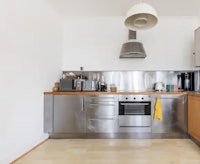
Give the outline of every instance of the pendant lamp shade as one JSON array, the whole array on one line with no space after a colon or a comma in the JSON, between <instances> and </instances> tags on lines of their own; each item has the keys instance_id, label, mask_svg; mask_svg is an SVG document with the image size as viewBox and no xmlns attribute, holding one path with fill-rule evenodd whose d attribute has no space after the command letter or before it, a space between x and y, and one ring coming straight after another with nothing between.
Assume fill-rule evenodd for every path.
<instances>
[{"instance_id":1,"label":"pendant lamp shade","mask_svg":"<svg viewBox=\"0 0 200 164\"><path fill-rule=\"evenodd\" d=\"M153 7L146 3L139 3L133 6L133 7L129 9L126 15L125 22L124 22L126 27L131 30L143 30L148 29L156 25L158 21L156 10Z\"/></svg>"}]
</instances>

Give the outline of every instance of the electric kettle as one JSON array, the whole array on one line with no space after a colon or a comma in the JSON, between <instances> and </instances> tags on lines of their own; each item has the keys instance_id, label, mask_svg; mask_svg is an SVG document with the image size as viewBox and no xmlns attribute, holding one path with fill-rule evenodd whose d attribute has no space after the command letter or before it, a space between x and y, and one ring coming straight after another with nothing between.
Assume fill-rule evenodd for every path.
<instances>
[{"instance_id":1,"label":"electric kettle","mask_svg":"<svg viewBox=\"0 0 200 164\"><path fill-rule=\"evenodd\" d=\"M159 82L155 83L155 90L158 91L163 91L165 88L165 86L163 82Z\"/></svg>"}]
</instances>

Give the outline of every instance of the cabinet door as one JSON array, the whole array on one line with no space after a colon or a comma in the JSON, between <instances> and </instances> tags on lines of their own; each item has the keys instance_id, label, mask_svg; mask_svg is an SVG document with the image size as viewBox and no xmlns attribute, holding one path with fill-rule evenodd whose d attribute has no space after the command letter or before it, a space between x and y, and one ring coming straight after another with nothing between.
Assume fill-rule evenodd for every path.
<instances>
[{"instance_id":1,"label":"cabinet door","mask_svg":"<svg viewBox=\"0 0 200 164\"><path fill-rule=\"evenodd\" d=\"M200 67L200 26L199 28L195 30L195 42L194 46L196 47L194 47L195 51L195 65L196 67Z\"/></svg>"},{"instance_id":2,"label":"cabinet door","mask_svg":"<svg viewBox=\"0 0 200 164\"><path fill-rule=\"evenodd\" d=\"M166 95L155 95L155 98L160 98L162 106L162 111L163 119L162 121L158 120L154 120L153 115L154 117L155 107L155 100L156 99L152 98L152 133L177 133L181 134L183 133L187 133L187 115L186 96L184 95L172 95L168 94Z\"/></svg>"},{"instance_id":3,"label":"cabinet door","mask_svg":"<svg viewBox=\"0 0 200 164\"><path fill-rule=\"evenodd\" d=\"M199 141L200 141L200 97L196 96L188 96L188 119L189 133L190 135Z\"/></svg>"},{"instance_id":4,"label":"cabinet door","mask_svg":"<svg viewBox=\"0 0 200 164\"><path fill-rule=\"evenodd\" d=\"M53 131L53 95L44 95L44 132L47 133L52 133Z\"/></svg>"},{"instance_id":5,"label":"cabinet door","mask_svg":"<svg viewBox=\"0 0 200 164\"><path fill-rule=\"evenodd\" d=\"M83 96L81 95L55 95L54 98L54 133L81 133L85 132L85 114L83 106Z\"/></svg>"}]
</instances>

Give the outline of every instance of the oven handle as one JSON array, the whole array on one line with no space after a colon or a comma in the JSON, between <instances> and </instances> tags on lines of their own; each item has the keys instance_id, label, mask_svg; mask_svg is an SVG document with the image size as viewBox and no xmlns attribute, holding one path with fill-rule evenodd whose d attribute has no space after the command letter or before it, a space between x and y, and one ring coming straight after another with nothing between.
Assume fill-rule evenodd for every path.
<instances>
[{"instance_id":1,"label":"oven handle","mask_svg":"<svg viewBox=\"0 0 200 164\"><path fill-rule=\"evenodd\" d=\"M120 105L151 105L148 103L120 103Z\"/></svg>"}]
</instances>

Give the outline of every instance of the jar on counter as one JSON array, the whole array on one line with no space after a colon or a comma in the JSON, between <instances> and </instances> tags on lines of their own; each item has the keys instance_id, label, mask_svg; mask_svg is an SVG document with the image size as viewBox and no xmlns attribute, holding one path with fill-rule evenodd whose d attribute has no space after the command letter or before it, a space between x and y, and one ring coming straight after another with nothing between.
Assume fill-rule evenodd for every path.
<instances>
[{"instance_id":1,"label":"jar on counter","mask_svg":"<svg viewBox=\"0 0 200 164\"><path fill-rule=\"evenodd\" d=\"M54 85L53 90L52 88L53 92L55 92L59 91L59 89L60 83L58 82L57 81Z\"/></svg>"},{"instance_id":2,"label":"jar on counter","mask_svg":"<svg viewBox=\"0 0 200 164\"><path fill-rule=\"evenodd\" d=\"M110 84L110 91L113 92L117 92L117 86L116 88L115 84Z\"/></svg>"},{"instance_id":3,"label":"jar on counter","mask_svg":"<svg viewBox=\"0 0 200 164\"><path fill-rule=\"evenodd\" d=\"M56 92L60 89L58 87L53 87L53 92Z\"/></svg>"}]
</instances>

